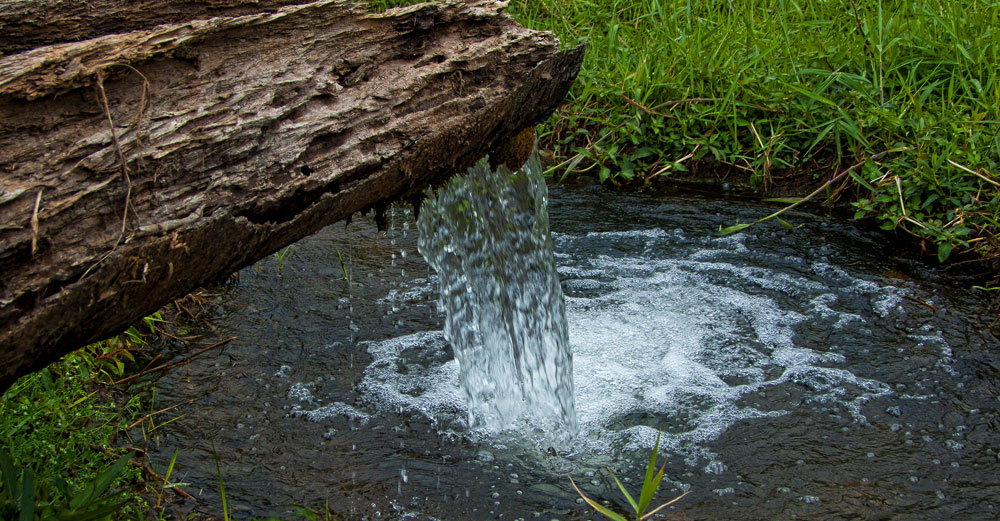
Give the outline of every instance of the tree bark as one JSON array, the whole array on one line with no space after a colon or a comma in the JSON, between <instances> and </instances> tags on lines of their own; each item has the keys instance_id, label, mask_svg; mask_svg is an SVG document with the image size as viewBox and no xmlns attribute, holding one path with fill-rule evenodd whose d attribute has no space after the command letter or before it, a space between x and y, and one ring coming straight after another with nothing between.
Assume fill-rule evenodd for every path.
<instances>
[{"instance_id":1,"label":"tree bark","mask_svg":"<svg viewBox=\"0 0 1000 521\"><path fill-rule=\"evenodd\" d=\"M501 11L505 3L486 0L424 4L372 14L349 2L327 0L306 2L215 0L211 2L46 0L41 2L1 1L0 91L0 389L71 350L116 333L204 282L230 273L355 212L383 206L464 169L494 146L550 115L566 93L579 68L583 50L560 51L553 35L526 30Z\"/></svg>"}]
</instances>

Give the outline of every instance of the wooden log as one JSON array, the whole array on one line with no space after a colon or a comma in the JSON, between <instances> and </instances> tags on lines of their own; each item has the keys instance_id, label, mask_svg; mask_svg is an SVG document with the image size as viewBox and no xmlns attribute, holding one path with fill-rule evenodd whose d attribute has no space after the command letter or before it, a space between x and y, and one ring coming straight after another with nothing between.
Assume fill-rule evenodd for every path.
<instances>
[{"instance_id":1,"label":"wooden log","mask_svg":"<svg viewBox=\"0 0 1000 521\"><path fill-rule=\"evenodd\" d=\"M201 284L230 273L355 212L378 207L462 170L498 144L548 116L563 99L578 70L583 49L560 51L553 35L524 29L501 11L506 3L483 0L424 4L373 14L350 2L326 0L297 4L273 1L216 0L183 16L183 2L145 0L132 9L118 6L98 35L81 22L67 29L67 42L54 42L60 11L77 21L88 4L132 4L91 0L61 1L41 19L11 14L33 2L0 1L0 17L9 40L41 42L28 50L0 40L0 111L0 389L71 350L116 333Z\"/></svg>"}]
</instances>

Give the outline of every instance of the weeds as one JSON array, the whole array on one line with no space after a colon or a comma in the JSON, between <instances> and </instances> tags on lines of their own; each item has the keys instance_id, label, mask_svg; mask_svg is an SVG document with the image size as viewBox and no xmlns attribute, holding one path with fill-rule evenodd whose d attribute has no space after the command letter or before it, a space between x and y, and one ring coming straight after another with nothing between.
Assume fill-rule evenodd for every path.
<instances>
[{"instance_id":1,"label":"weeds","mask_svg":"<svg viewBox=\"0 0 1000 521\"><path fill-rule=\"evenodd\" d=\"M75 352L49 367L20 379L5 393L0 404L0 446L5 448L3 455L3 493L0 497L5 503L5 519L13 519L14 511L24 519L99 519L119 510L136 512L143 500L133 492L106 494L111 488L125 487L139 478L139 469L126 466L130 456L106 446L114 444L128 421L139 412L139 398L116 402L104 389L92 385L92 381L113 379L119 365L103 363L96 358L116 349L105 344Z\"/></svg>"},{"instance_id":2,"label":"weeds","mask_svg":"<svg viewBox=\"0 0 1000 521\"><path fill-rule=\"evenodd\" d=\"M153 417L171 408L143 415L143 395L123 392L126 371L136 371L135 352L145 345L150 334L159 332L164 318L158 313L148 317L121 335L89 345L64 357L48 367L19 379L3 395L0 407L0 519L60 519L68 521L83 521L91 519L164 519L163 491L176 486L168 481L174 462L167 468L167 478L161 478L139 456L146 452L130 446L130 431L141 424L144 438L154 428ZM143 481L148 475L163 480L162 488L155 480Z\"/></svg>"},{"instance_id":3,"label":"weeds","mask_svg":"<svg viewBox=\"0 0 1000 521\"><path fill-rule=\"evenodd\" d=\"M788 0L511 0L508 11L526 27L553 31L567 47L587 43L583 67L565 105L540 130L540 143L556 160L547 173L554 176L595 175L604 183L643 185L652 179L696 169L727 172L767 190L783 180L823 184L859 162L865 165L829 187L826 197L853 203L857 219L871 219L886 230L900 230L928 244L928 249L943 262L957 252L975 251L980 258L1000 258L1000 66L1000 3L993 1L959 2L875 0L853 0L847 3ZM378 10L414 2L407 0L377 0L370 3ZM892 149L903 150L876 161L874 155Z\"/></svg>"},{"instance_id":4,"label":"weeds","mask_svg":"<svg viewBox=\"0 0 1000 521\"><path fill-rule=\"evenodd\" d=\"M3 519L17 519L24 521L57 519L63 521L86 521L106 518L124 507L123 492L105 495L110 486L119 478L131 455L120 457L111 467L77 490L71 490L65 480L58 476L53 476L43 479L36 479L33 471L28 465L15 471L15 466L7 450L0 447L0 511Z\"/></svg>"},{"instance_id":5,"label":"weeds","mask_svg":"<svg viewBox=\"0 0 1000 521\"><path fill-rule=\"evenodd\" d=\"M565 44L588 43L587 57L569 103L542 134L557 157L576 158L569 171L596 170L600 179L618 183L643 182L656 175L684 171L698 162L722 164L765 188L778 176L834 177L850 166L891 148L904 150L881 161L869 161L832 190L833 195L849 195L859 218L875 217L885 229L898 229L937 244L936 256L943 261L955 250L975 250L984 256L998 255L1000 243L995 236L999 203L1000 119L1000 11L996 2L944 3L934 2L852 1L848 10L841 4L787 0L746 1L624 0L513 0L511 9L526 26L554 31Z\"/></svg>"}]
</instances>

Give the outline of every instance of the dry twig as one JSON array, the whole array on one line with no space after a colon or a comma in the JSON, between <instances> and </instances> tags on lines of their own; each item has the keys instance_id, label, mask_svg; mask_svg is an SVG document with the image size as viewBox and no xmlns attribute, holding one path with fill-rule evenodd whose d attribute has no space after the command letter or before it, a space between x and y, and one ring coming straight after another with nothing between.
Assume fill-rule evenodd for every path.
<instances>
[{"instance_id":1,"label":"dry twig","mask_svg":"<svg viewBox=\"0 0 1000 521\"><path fill-rule=\"evenodd\" d=\"M186 356L175 362L160 365L150 369L146 369L126 378L117 381L112 385L122 385L133 381L141 377L154 372L166 370L182 365L197 356L211 350L226 344L236 339L236 337L231 337L218 342Z\"/></svg>"},{"instance_id":2,"label":"dry twig","mask_svg":"<svg viewBox=\"0 0 1000 521\"><path fill-rule=\"evenodd\" d=\"M32 257L36 253L39 236L39 221L38 217L41 199L42 199L43 190L41 187L37 194L31 219L32 236L31 239L31 253Z\"/></svg>"}]
</instances>

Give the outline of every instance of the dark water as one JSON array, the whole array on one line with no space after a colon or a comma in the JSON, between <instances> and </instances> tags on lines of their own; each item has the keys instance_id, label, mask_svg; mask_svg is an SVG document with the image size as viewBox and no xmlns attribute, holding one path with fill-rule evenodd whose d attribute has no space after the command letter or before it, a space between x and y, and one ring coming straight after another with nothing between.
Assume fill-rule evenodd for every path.
<instances>
[{"instance_id":1,"label":"dark water","mask_svg":"<svg viewBox=\"0 0 1000 521\"><path fill-rule=\"evenodd\" d=\"M570 445L540 446L517 433L471 433L449 346L443 339L434 276L415 249L416 233L412 218L397 208L389 235L376 233L371 223L337 224L295 245L279 275L274 258L242 271L239 284L223 294L214 324L218 337L240 337L223 350L207 353L160 379L157 404L194 400L179 419L160 429L159 452L166 458L180 447L175 476L206 501L201 509L221 513L211 441L215 441L228 497L237 518L288 514L291 504L325 505L345 519L598 519L576 497L565 475L569 473L591 497L626 506L604 468L610 466L635 490L658 429L669 461L660 500L691 490L664 518L730 520L761 519L995 519L1000 490L1000 366L997 341L983 329L984 304L921 265L894 259L882 240L829 220L793 214L794 232L769 224L732 236L717 235L718 226L754 220L767 210L735 203L608 193L599 187L551 189L550 212L556 258L566 298L580 434Z\"/></svg>"}]
</instances>

